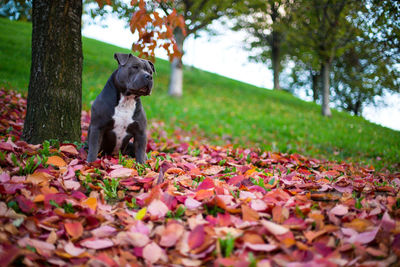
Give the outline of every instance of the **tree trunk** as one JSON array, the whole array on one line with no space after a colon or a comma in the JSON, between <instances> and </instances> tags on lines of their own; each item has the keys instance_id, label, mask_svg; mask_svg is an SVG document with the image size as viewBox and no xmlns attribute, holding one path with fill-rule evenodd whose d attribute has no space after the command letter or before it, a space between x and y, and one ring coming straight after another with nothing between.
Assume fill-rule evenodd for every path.
<instances>
[{"instance_id":1,"label":"tree trunk","mask_svg":"<svg viewBox=\"0 0 400 267\"><path fill-rule=\"evenodd\" d=\"M274 89L277 90L281 90L279 81L280 67L280 39L279 35L280 34L273 30L272 35L272 45L271 49L272 57L273 79Z\"/></svg>"},{"instance_id":2,"label":"tree trunk","mask_svg":"<svg viewBox=\"0 0 400 267\"><path fill-rule=\"evenodd\" d=\"M275 29L273 29L271 35L272 33L271 54L271 58L273 74L273 82L274 90L281 90L279 81L280 69L280 55L281 37L280 33ZM277 22L277 20L279 16L279 12L278 11L279 6L274 3L271 4L272 11L271 18L274 26Z\"/></svg>"},{"instance_id":3,"label":"tree trunk","mask_svg":"<svg viewBox=\"0 0 400 267\"><path fill-rule=\"evenodd\" d=\"M182 58L174 58L171 64L171 71L169 87L169 95L176 97L181 97L183 93L183 67ZM183 55L183 48L184 36L181 29L178 26L174 31L174 36L179 50Z\"/></svg>"},{"instance_id":4,"label":"tree trunk","mask_svg":"<svg viewBox=\"0 0 400 267\"><path fill-rule=\"evenodd\" d=\"M57 139L61 141L80 141L81 130L80 125L82 89L82 60L83 62L81 33L82 0L47 0L43 1L33 0L32 28L32 53L31 72L28 93L27 111L23 133L23 139L30 143L37 144L49 139Z\"/></svg>"},{"instance_id":5,"label":"tree trunk","mask_svg":"<svg viewBox=\"0 0 400 267\"><path fill-rule=\"evenodd\" d=\"M320 74L319 73L313 74L313 72L312 70L310 71L312 79L312 84L313 100L313 101L315 104L318 99L319 85Z\"/></svg>"},{"instance_id":6,"label":"tree trunk","mask_svg":"<svg viewBox=\"0 0 400 267\"><path fill-rule=\"evenodd\" d=\"M322 77L322 115L325 116L329 117L332 115L329 107L330 99L330 82L329 78L330 70L330 62L328 61L322 63L322 69L321 67Z\"/></svg>"},{"instance_id":7,"label":"tree trunk","mask_svg":"<svg viewBox=\"0 0 400 267\"><path fill-rule=\"evenodd\" d=\"M357 100L354 106L354 107L353 111L355 116L360 116L361 112L362 102L359 100Z\"/></svg>"}]
</instances>

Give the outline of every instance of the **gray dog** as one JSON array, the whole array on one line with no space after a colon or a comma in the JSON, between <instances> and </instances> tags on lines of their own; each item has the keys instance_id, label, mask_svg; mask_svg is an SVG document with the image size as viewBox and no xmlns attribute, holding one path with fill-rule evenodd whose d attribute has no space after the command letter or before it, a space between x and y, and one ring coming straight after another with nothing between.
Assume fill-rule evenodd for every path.
<instances>
[{"instance_id":1,"label":"gray dog","mask_svg":"<svg viewBox=\"0 0 400 267\"><path fill-rule=\"evenodd\" d=\"M146 151L147 141L146 130L147 122L145 113L141 103L140 96L150 95L153 84L153 74L155 70L153 63L129 54L115 53L114 57L118 62L118 68L111 76L108 80L104 88L94 101L91 110L91 120L88 135L88 144L89 148L87 161L92 162L96 159L99 152L103 154L117 154L120 150L122 154L136 157L137 163L144 163L146 159ZM133 136L134 142L129 142Z\"/></svg>"}]
</instances>

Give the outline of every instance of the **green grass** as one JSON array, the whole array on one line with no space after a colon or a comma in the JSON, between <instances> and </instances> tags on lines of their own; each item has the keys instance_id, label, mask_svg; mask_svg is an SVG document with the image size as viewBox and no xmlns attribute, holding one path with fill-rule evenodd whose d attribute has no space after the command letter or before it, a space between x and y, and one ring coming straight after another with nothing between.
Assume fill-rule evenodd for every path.
<instances>
[{"instance_id":1,"label":"green grass","mask_svg":"<svg viewBox=\"0 0 400 267\"><path fill-rule=\"evenodd\" d=\"M170 131L176 126L186 130L197 129L214 144L226 144L226 136L241 145L259 147L263 149L291 153L296 152L313 157L340 160L349 160L365 164L372 164L379 169L383 166L398 170L400 161L400 132L376 125L358 117L334 110L332 118L325 118L320 115L320 106L303 101L287 93L264 89L193 68L184 67L184 96L179 99L170 98L167 94L169 71L169 62L160 59L156 61L157 74L155 78L155 86L152 96L142 98L149 119L159 119L165 121ZM10 89L26 92L28 87L30 68L30 50L31 24L23 22L15 22L0 18L0 86ZM86 109L90 108L90 103L102 89L109 76L117 65L113 57L114 52L130 52L128 50L83 37L84 64L83 79L83 104Z\"/></svg>"}]
</instances>

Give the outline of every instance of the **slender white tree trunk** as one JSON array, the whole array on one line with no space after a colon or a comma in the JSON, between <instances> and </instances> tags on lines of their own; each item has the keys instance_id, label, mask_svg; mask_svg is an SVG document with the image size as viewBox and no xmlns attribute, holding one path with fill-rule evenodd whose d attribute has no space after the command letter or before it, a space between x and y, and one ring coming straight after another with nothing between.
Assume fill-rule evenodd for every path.
<instances>
[{"instance_id":1,"label":"slender white tree trunk","mask_svg":"<svg viewBox=\"0 0 400 267\"><path fill-rule=\"evenodd\" d=\"M322 115L324 116L331 117L331 111L329 107L330 99L330 82L329 78L330 70L330 65L329 60L328 62L324 62L321 64L323 64L321 69L322 73Z\"/></svg>"},{"instance_id":2,"label":"slender white tree trunk","mask_svg":"<svg viewBox=\"0 0 400 267\"><path fill-rule=\"evenodd\" d=\"M171 71L169 87L169 95L176 97L178 97L182 96L183 92L182 83L183 85L183 72L182 63L180 58L174 58L171 64Z\"/></svg>"},{"instance_id":3,"label":"slender white tree trunk","mask_svg":"<svg viewBox=\"0 0 400 267\"><path fill-rule=\"evenodd\" d=\"M182 59L180 58L174 58L171 64L171 72L169 86L169 95L176 97L178 97L182 96L183 92L183 68ZM183 48L184 36L180 28L178 26L174 31L174 35L179 51L183 53Z\"/></svg>"}]
</instances>

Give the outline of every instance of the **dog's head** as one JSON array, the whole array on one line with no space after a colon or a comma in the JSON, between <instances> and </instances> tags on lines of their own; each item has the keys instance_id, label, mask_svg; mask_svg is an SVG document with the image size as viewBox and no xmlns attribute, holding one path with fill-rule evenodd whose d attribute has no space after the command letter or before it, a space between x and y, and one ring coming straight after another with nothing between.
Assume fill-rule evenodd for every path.
<instances>
[{"instance_id":1,"label":"dog's head","mask_svg":"<svg viewBox=\"0 0 400 267\"><path fill-rule=\"evenodd\" d=\"M139 96L150 95L153 85L153 74L155 70L153 63L147 60L139 58L130 54L115 53L114 57L118 62L118 69L116 73L114 78L114 82L116 86L121 93L125 95L134 95Z\"/></svg>"}]
</instances>

